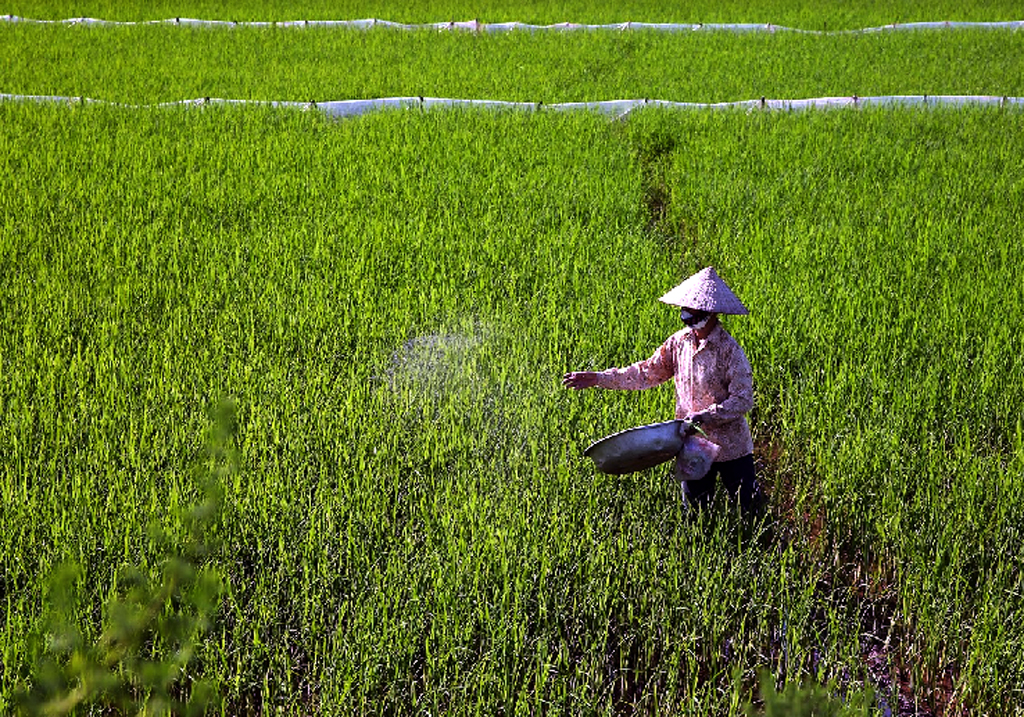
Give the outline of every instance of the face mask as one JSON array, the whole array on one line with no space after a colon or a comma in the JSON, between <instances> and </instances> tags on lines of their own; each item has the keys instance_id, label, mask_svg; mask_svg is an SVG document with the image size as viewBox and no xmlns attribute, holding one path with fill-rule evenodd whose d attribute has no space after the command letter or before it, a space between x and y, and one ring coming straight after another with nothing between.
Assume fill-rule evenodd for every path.
<instances>
[{"instance_id":1,"label":"face mask","mask_svg":"<svg viewBox=\"0 0 1024 717\"><path fill-rule=\"evenodd\" d=\"M692 329L699 330L705 327L713 314L708 312L697 310L692 311L683 307L680 314L682 322L688 327Z\"/></svg>"}]
</instances>

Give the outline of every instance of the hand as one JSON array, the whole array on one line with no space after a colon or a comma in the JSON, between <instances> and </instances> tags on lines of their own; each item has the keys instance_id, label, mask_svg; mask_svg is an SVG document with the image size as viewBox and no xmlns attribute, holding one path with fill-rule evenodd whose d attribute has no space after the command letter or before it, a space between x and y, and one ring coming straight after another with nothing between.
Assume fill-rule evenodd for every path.
<instances>
[{"instance_id":1,"label":"hand","mask_svg":"<svg viewBox=\"0 0 1024 717\"><path fill-rule=\"evenodd\" d=\"M567 388L579 390L595 387L599 384L599 377L598 373L589 371L580 371L567 373L562 377L562 384Z\"/></svg>"},{"instance_id":2,"label":"hand","mask_svg":"<svg viewBox=\"0 0 1024 717\"><path fill-rule=\"evenodd\" d=\"M705 410L691 413L685 419L692 424L698 426L709 422L712 418L710 412Z\"/></svg>"}]
</instances>

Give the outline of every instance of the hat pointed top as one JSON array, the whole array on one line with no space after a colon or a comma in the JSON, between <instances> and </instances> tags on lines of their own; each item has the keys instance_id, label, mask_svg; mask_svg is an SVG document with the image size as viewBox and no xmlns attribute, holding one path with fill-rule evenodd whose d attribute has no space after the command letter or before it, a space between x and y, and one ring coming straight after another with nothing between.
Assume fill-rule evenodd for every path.
<instances>
[{"instance_id":1,"label":"hat pointed top","mask_svg":"<svg viewBox=\"0 0 1024 717\"><path fill-rule=\"evenodd\" d=\"M671 305L715 313L745 315L750 313L740 300L719 276L713 267L709 266L690 277L661 297L660 301Z\"/></svg>"}]
</instances>

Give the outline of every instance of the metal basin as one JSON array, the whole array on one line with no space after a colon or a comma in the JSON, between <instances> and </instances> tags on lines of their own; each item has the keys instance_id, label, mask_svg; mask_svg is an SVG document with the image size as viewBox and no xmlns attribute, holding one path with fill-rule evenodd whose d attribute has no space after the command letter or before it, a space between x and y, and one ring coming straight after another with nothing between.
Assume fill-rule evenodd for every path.
<instances>
[{"instance_id":1,"label":"metal basin","mask_svg":"<svg viewBox=\"0 0 1024 717\"><path fill-rule=\"evenodd\" d=\"M592 444L584 451L584 455L590 457L601 472L612 474L623 474L643 470L673 459L683 448L684 438L681 434L687 422L681 419L632 428L608 436Z\"/></svg>"}]
</instances>

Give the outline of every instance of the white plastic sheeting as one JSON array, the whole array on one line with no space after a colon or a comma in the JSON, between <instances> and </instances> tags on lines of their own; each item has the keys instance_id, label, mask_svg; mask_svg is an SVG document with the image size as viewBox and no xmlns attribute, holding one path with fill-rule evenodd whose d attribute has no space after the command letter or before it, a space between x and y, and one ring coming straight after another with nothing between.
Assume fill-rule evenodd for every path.
<instances>
[{"instance_id":1,"label":"white plastic sheeting","mask_svg":"<svg viewBox=\"0 0 1024 717\"><path fill-rule=\"evenodd\" d=\"M799 111L813 109L852 108L868 106L907 107L967 106L972 105L1024 108L1024 97L965 95L909 95L826 97L799 99L772 99L764 98L732 102L698 103L643 99L556 103L550 104L493 100L420 97L397 97L316 102L262 101L209 98L192 99L149 105L136 105L110 102L88 98L47 95L0 94L0 101L25 101L73 104L86 103L132 108L220 105L246 105L280 107L320 111L334 117L350 117L388 109L427 109L443 107L480 107L494 109L537 111L567 111L586 110L599 112L615 117L623 117L639 107L651 106L693 110L719 110L730 109Z\"/></svg>"},{"instance_id":2,"label":"white plastic sheeting","mask_svg":"<svg viewBox=\"0 0 1024 717\"><path fill-rule=\"evenodd\" d=\"M501 33L515 31L605 31L649 30L665 32L723 31L736 33L773 32L793 32L823 35L896 31L950 29L988 29L1017 30L1024 29L1024 20L992 22L964 22L944 21L897 23L860 29L831 31L798 29L769 23L662 23L630 22L607 24L590 24L566 22L547 25L541 25L516 22L484 23L477 20L408 24L373 18L352 20L245 21L239 22L186 18L140 21L113 21L84 17L55 20L39 20L10 15L0 15L0 21L45 24L120 26L159 24L187 26L234 27L333 27L359 29L386 28L405 30L452 30L485 33Z\"/></svg>"}]
</instances>

